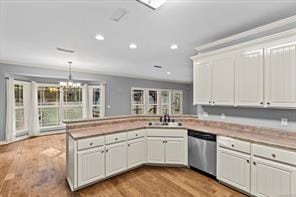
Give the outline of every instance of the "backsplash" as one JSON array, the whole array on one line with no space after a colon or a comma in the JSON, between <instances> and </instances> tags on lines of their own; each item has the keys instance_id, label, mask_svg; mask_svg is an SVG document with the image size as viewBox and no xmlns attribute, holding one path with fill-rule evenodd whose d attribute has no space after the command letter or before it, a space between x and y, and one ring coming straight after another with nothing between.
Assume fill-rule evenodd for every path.
<instances>
[{"instance_id":1,"label":"backsplash","mask_svg":"<svg viewBox=\"0 0 296 197\"><path fill-rule=\"evenodd\" d=\"M249 125L264 127L274 128L287 130L292 132L296 132L296 110L292 109L267 109L236 107L229 107L207 106L201 106L199 105L197 109L197 114L200 119L207 120L213 120L227 122ZM287 124L285 123L287 119Z\"/></svg>"}]
</instances>

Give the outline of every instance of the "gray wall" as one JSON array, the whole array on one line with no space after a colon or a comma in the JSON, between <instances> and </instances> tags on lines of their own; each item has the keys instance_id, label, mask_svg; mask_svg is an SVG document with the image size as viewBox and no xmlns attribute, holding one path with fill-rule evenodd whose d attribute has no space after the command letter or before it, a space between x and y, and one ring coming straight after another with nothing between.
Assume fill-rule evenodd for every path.
<instances>
[{"instance_id":1,"label":"gray wall","mask_svg":"<svg viewBox=\"0 0 296 197\"><path fill-rule=\"evenodd\" d=\"M199 117L202 119L210 120L214 120L228 122L265 127L284 129L292 132L296 132L296 110L290 109L285 110L283 109L263 109L236 107L224 107L202 106L198 106L197 112ZM281 126L281 118L288 118L288 126ZM221 115L223 112L225 115L225 119L221 119Z\"/></svg>"},{"instance_id":2,"label":"gray wall","mask_svg":"<svg viewBox=\"0 0 296 197\"><path fill-rule=\"evenodd\" d=\"M195 114L196 111L192 105L192 84L185 84L168 82L148 80L133 78L121 77L115 76L94 74L78 72L74 72L73 75L74 79L86 81L106 81L106 106L110 104L111 108L106 108L106 116L123 115L130 114L130 108L131 98L130 93L131 87L135 87L158 88L183 90L184 97L183 100L183 106L184 114ZM40 79L43 77L53 77L57 79L63 79L67 77L68 73L67 71L62 70L44 69L33 67L22 66L6 64L0 64L0 140L4 140L5 128L5 115L6 105L5 98L6 100L5 91L5 76L12 75L17 76L21 76L28 75L24 78L31 78L34 76Z\"/></svg>"}]
</instances>

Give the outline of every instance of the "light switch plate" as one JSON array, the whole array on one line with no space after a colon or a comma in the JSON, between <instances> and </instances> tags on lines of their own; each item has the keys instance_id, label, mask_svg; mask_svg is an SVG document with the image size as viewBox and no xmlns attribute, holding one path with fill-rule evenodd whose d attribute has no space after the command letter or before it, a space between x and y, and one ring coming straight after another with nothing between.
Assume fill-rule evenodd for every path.
<instances>
[{"instance_id":1,"label":"light switch plate","mask_svg":"<svg viewBox=\"0 0 296 197\"><path fill-rule=\"evenodd\" d=\"M281 125L283 126L287 126L288 124L288 119L286 118L281 118Z\"/></svg>"}]
</instances>

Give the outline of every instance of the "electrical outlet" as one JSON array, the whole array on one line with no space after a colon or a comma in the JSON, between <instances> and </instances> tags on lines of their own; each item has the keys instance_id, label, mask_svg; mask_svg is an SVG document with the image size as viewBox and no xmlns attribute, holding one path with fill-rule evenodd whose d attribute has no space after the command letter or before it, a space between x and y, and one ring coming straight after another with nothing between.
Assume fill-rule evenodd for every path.
<instances>
[{"instance_id":1,"label":"electrical outlet","mask_svg":"<svg viewBox=\"0 0 296 197\"><path fill-rule=\"evenodd\" d=\"M281 125L283 126L287 126L288 124L288 119L286 118L281 118Z\"/></svg>"},{"instance_id":2,"label":"electrical outlet","mask_svg":"<svg viewBox=\"0 0 296 197\"><path fill-rule=\"evenodd\" d=\"M226 116L223 112L221 115L221 119L226 119Z\"/></svg>"}]
</instances>

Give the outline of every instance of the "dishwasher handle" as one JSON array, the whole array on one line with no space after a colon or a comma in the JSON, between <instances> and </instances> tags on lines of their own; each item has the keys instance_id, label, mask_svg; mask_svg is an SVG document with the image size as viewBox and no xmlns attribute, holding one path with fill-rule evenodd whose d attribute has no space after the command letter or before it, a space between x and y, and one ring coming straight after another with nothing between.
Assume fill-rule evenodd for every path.
<instances>
[{"instance_id":1,"label":"dishwasher handle","mask_svg":"<svg viewBox=\"0 0 296 197\"><path fill-rule=\"evenodd\" d=\"M216 135L206 133L198 131L190 130L188 130L188 136L190 136L196 138L202 139L208 141L216 141Z\"/></svg>"}]
</instances>

